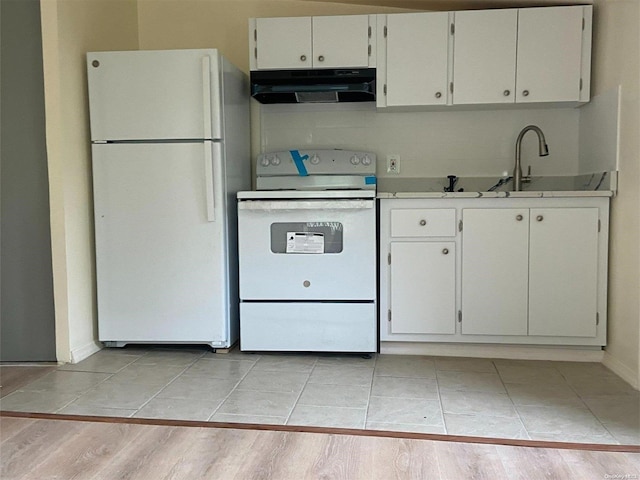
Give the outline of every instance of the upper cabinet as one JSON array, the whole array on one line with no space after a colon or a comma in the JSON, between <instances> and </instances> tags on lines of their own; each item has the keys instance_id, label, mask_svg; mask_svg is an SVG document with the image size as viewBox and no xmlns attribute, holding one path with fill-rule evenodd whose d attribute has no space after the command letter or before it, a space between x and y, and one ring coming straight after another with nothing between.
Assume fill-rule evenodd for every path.
<instances>
[{"instance_id":1,"label":"upper cabinet","mask_svg":"<svg viewBox=\"0 0 640 480\"><path fill-rule=\"evenodd\" d=\"M515 95L518 9L508 9L504 10L484 10L454 12L454 26L453 87L452 104L514 103Z\"/></svg>"},{"instance_id":2,"label":"upper cabinet","mask_svg":"<svg viewBox=\"0 0 640 480\"><path fill-rule=\"evenodd\" d=\"M377 107L425 107L441 105L482 105L548 103L575 105L589 101L590 87L592 6L570 6L426 13L378 15L378 82Z\"/></svg>"},{"instance_id":3,"label":"upper cabinet","mask_svg":"<svg viewBox=\"0 0 640 480\"><path fill-rule=\"evenodd\" d=\"M520 9L518 15L518 51L516 69L516 102L521 103L550 102L585 102L589 100L590 52L591 24L592 6L570 6L564 7ZM590 42L584 42L587 35Z\"/></svg>"},{"instance_id":4,"label":"upper cabinet","mask_svg":"<svg viewBox=\"0 0 640 480\"><path fill-rule=\"evenodd\" d=\"M445 12L427 13L392 14L380 17L386 20L381 26L383 41L380 47L384 49L383 59L377 73L378 88L377 103L378 107L425 105L446 105L448 101L448 55L449 33L449 14Z\"/></svg>"},{"instance_id":5,"label":"upper cabinet","mask_svg":"<svg viewBox=\"0 0 640 480\"><path fill-rule=\"evenodd\" d=\"M343 16L262 18L250 19L250 42L252 49L250 60L252 70L301 69L315 68L366 67L371 66L373 55L371 42L372 34L371 20L375 24L375 16L363 15Z\"/></svg>"}]
</instances>

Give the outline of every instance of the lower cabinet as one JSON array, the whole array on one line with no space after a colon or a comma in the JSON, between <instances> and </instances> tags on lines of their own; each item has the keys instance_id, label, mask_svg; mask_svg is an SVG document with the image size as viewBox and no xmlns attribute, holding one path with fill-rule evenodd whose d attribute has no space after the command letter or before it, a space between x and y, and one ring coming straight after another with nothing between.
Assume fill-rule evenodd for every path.
<instances>
[{"instance_id":1,"label":"lower cabinet","mask_svg":"<svg viewBox=\"0 0 640 480\"><path fill-rule=\"evenodd\" d=\"M455 294L456 286L455 242L405 242L390 242L390 253L391 257L389 311L388 315L390 334L455 334L456 302Z\"/></svg>"},{"instance_id":2,"label":"lower cabinet","mask_svg":"<svg viewBox=\"0 0 640 480\"><path fill-rule=\"evenodd\" d=\"M606 344L607 269L609 197L585 197L578 198L381 199L380 204L380 338L382 342L450 342L601 346Z\"/></svg>"},{"instance_id":3,"label":"lower cabinet","mask_svg":"<svg viewBox=\"0 0 640 480\"><path fill-rule=\"evenodd\" d=\"M598 318L597 291L598 261L598 207L576 208L463 209L462 214L464 228L462 236L462 334L568 336L595 337Z\"/></svg>"}]
</instances>

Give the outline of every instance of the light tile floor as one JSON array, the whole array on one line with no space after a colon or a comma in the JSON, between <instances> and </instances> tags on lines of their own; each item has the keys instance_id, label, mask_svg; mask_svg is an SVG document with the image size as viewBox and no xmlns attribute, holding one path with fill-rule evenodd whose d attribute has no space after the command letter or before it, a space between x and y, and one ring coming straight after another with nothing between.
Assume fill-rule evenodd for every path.
<instances>
[{"instance_id":1,"label":"light tile floor","mask_svg":"<svg viewBox=\"0 0 640 480\"><path fill-rule=\"evenodd\" d=\"M77 364L65 365L0 400L1 410L91 415L273 424L305 425L523 439L616 444L640 444L640 393L600 364L591 363L378 355L372 358L327 354L246 354L235 350L227 354L215 354L203 348L128 347L123 349L105 349Z\"/></svg>"}]
</instances>

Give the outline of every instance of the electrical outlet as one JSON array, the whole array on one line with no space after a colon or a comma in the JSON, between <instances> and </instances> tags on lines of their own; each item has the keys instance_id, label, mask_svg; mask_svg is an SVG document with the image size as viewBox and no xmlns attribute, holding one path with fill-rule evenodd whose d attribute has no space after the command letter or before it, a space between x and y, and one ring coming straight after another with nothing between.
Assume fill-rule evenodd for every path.
<instances>
[{"instance_id":1,"label":"electrical outlet","mask_svg":"<svg viewBox=\"0 0 640 480\"><path fill-rule=\"evenodd\" d=\"M387 173L399 174L400 172L400 155L398 154L388 154L387 157Z\"/></svg>"}]
</instances>

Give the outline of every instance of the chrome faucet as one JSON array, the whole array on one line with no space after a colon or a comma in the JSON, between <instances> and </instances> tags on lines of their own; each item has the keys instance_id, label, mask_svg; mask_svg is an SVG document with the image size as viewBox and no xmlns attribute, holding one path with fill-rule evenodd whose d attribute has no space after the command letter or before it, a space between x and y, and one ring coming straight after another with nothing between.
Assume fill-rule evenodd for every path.
<instances>
[{"instance_id":1,"label":"chrome faucet","mask_svg":"<svg viewBox=\"0 0 640 480\"><path fill-rule=\"evenodd\" d=\"M524 177L522 173L521 162L521 144L523 136L530 130L532 130L537 133L539 144L539 156L547 156L549 153L544 134L540 128L534 125L528 125L521 130L516 141L515 164L513 179L513 183L514 191L522 191L522 183L530 182L530 166L529 169L529 176Z\"/></svg>"}]
</instances>

